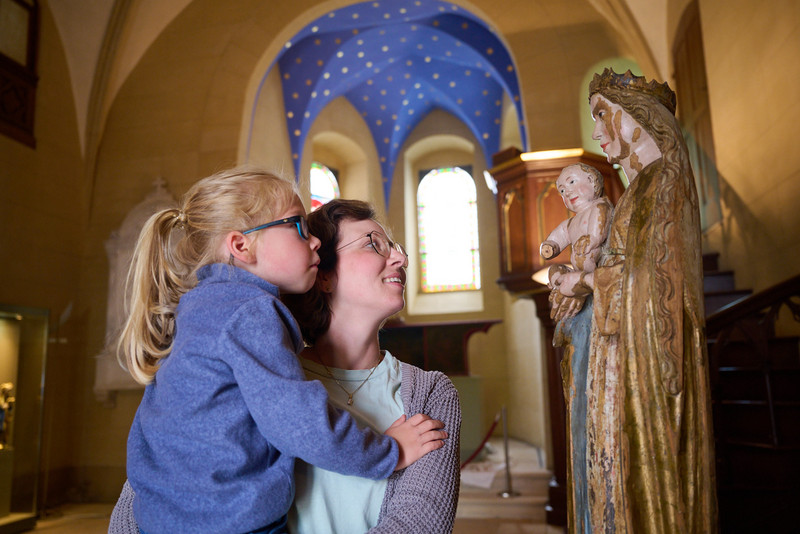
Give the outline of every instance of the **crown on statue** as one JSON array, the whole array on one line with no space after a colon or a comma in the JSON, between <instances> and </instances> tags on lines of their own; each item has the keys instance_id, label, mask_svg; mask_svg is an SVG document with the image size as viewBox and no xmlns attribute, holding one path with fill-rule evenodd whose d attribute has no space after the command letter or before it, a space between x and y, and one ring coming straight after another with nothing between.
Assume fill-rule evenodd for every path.
<instances>
[{"instance_id":1,"label":"crown on statue","mask_svg":"<svg viewBox=\"0 0 800 534\"><path fill-rule=\"evenodd\" d=\"M659 84L654 80L647 82L645 76L636 76L629 70L624 74L617 74L610 68L606 68L602 74L595 74L589 86L589 95L596 93L602 93L605 88L615 88L642 93L651 96L664 106L674 115L676 108L676 94L671 90L666 82Z\"/></svg>"}]
</instances>

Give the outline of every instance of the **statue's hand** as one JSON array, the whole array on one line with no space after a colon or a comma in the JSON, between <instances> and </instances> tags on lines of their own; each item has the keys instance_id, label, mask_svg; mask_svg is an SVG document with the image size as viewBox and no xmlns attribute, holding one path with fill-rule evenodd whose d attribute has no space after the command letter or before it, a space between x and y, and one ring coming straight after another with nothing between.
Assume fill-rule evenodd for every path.
<instances>
[{"instance_id":1,"label":"statue's hand","mask_svg":"<svg viewBox=\"0 0 800 534\"><path fill-rule=\"evenodd\" d=\"M548 278L549 284L548 284L551 289L558 288L562 275L565 273L571 272L571 269L564 265L557 264L555 265L551 265L548 270Z\"/></svg>"},{"instance_id":2,"label":"statue's hand","mask_svg":"<svg viewBox=\"0 0 800 534\"><path fill-rule=\"evenodd\" d=\"M568 297L572 297L575 296L575 285L579 282L581 273L579 272L570 272L561 275L558 286L558 289L561 294Z\"/></svg>"},{"instance_id":3,"label":"statue's hand","mask_svg":"<svg viewBox=\"0 0 800 534\"><path fill-rule=\"evenodd\" d=\"M572 297L563 295L558 289L553 289L550 294L551 314L550 312L551 319L557 322L563 319L575 316L582 308L585 301L585 297Z\"/></svg>"},{"instance_id":4,"label":"statue's hand","mask_svg":"<svg viewBox=\"0 0 800 534\"><path fill-rule=\"evenodd\" d=\"M593 292L593 275L584 271L573 271L563 274L560 278L557 288L564 296L571 297L579 296L584 298Z\"/></svg>"}]
</instances>

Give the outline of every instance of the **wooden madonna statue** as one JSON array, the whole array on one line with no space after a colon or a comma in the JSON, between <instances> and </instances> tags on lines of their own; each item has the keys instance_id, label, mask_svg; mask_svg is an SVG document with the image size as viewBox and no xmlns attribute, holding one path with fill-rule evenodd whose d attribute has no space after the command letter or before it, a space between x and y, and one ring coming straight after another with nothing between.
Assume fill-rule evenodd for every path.
<instances>
[{"instance_id":1,"label":"wooden madonna statue","mask_svg":"<svg viewBox=\"0 0 800 534\"><path fill-rule=\"evenodd\" d=\"M717 531L713 442L703 310L701 247L697 193L683 137L675 116L676 98L669 86L627 73L620 75L607 68L589 84L590 109L595 122L593 138L598 140L609 162L621 165L631 184L617 203L598 265L593 272L575 271L562 273L552 285L552 316L559 321L555 342L565 345L564 377L568 408L569 478L569 530L581 533L704 533Z\"/></svg>"}]
</instances>

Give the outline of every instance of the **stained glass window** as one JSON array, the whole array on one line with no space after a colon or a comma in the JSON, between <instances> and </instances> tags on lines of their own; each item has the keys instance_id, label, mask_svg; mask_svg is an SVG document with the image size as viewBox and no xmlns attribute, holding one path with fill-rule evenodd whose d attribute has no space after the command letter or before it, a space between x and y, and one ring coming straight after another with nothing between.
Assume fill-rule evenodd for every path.
<instances>
[{"instance_id":1,"label":"stained glass window","mask_svg":"<svg viewBox=\"0 0 800 534\"><path fill-rule=\"evenodd\" d=\"M314 211L326 203L335 198L339 198L340 194L338 182L334 173L329 167L317 162L313 162L311 166L310 177L311 211Z\"/></svg>"},{"instance_id":2,"label":"stained glass window","mask_svg":"<svg viewBox=\"0 0 800 534\"><path fill-rule=\"evenodd\" d=\"M461 167L435 169L427 172L421 180L417 192L417 208L422 291L426 293L471 290L480 289L480 260L478 234L476 187L472 176Z\"/></svg>"}]
</instances>

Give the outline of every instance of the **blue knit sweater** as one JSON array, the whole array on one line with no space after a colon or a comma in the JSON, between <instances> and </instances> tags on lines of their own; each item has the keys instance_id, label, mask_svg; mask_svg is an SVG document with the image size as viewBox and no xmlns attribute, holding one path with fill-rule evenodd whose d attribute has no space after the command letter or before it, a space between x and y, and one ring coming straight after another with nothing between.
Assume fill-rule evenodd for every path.
<instances>
[{"instance_id":1,"label":"blue knit sweater","mask_svg":"<svg viewBox=\"0 0 800 534\"><path fill-rule=\"evenodd\" d=\"M318 381L306 381L295 354L303 347L299 328L287 308L278 299L278 288L246 271L221 263L200 268L198 285L182 297L176 313L176 335L170 355L163 360L153 383L147 387L128 436L127 472L136 494L134 513L139 526L149 534L189 532L244 533L277 521L288 511L294 495L293 472L294 456L331 471L377 479L389 477L398 461L398 448L393 439L358 428L349 414L330 408L324 387Z\"/></svg>"}]
</instances>

